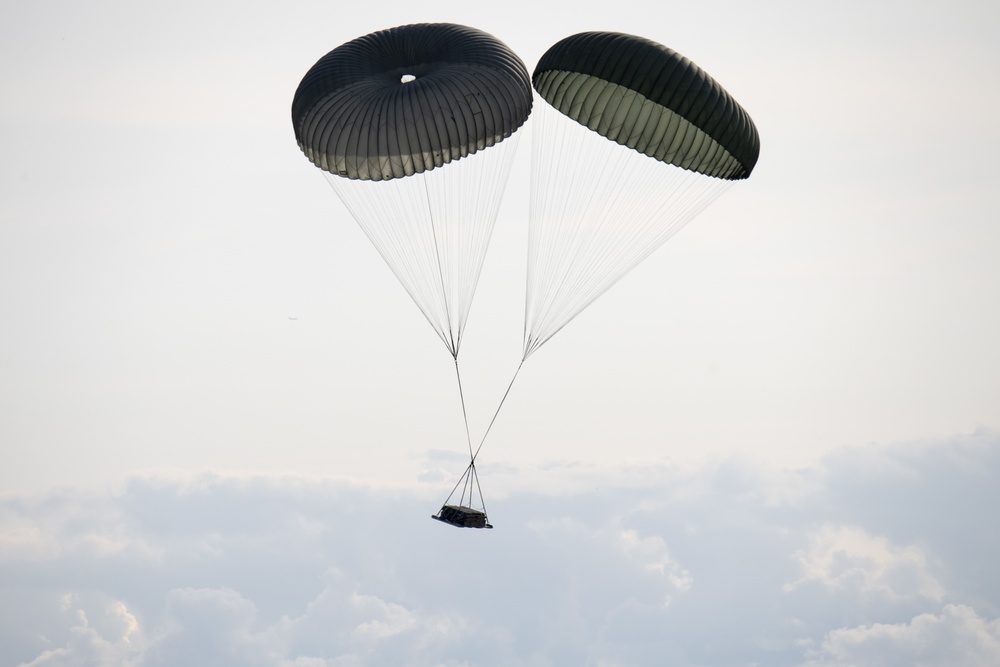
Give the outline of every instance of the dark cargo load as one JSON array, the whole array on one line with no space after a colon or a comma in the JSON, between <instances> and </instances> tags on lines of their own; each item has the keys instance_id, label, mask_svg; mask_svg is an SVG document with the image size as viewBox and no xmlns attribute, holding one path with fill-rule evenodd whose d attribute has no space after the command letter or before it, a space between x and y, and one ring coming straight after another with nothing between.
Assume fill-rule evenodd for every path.
<instances>
[{"instance_id":1,"label":"dark cargo load","mask_svg":"<svg viewBox=\"0 0 1000 667\"><path fill-rule=\"evenodd\" d=\"M486 528L491 529L494 527L487 522L487 515L482 511L474 509L470 507L453 505L444 505L437 515L432 515L432 518L457 527L480 528Z\"/></svg>"}]
</instances>

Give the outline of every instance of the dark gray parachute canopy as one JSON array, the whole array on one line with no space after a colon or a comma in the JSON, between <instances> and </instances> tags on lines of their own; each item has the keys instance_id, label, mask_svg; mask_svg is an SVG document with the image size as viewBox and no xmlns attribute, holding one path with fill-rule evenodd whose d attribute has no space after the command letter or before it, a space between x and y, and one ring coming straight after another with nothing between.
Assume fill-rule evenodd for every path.
<instances>
[{"instance_id":1,"label":"dark gray parachute canopy","mask_svg":"<svg viewBox=\"0 0 1000 667\"><path fill-rule=\"evenodd\" d=\"M545 100L562 113L613 141L666 163L721 179L736 180L748 178L756 163L759 153L759 137L751 118L720 85L694 63L672 50L653 41L627 34L604 32L587 32L568 37L553 45L541 58L533 75L533 86Z\"/></svg>"},{"instance_id":2,"label":"dark gray parachute canopy","mask_svg":"<svg viewBox=\"0 0 1000 667\"><path fill-rule=\"evenodd\" d=\"M292 119L297 143L311 161L324 170L351 179L381 181L425 172L494 145L508 137L526 121L533 104L528 70L516 54L494 36L467 26L441 23L408 25L376 32L341 45L320 59L301 80L292 104Z\"/></svg>"}]
</instances>

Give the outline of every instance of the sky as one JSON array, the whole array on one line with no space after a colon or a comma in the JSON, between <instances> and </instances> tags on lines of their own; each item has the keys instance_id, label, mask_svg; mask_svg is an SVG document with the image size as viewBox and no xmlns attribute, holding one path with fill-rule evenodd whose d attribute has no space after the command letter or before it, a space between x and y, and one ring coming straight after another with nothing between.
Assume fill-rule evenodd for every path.
<instances>
[{"instance_id":1,"label":"sky","mask_svg":"<svg viewBox=\"0 0 1000 667\"><path fill-rule=\"evenodd\" d=\"M617 3L612 16L601 3L383 3L353 7L321 2L38 3L6 7L0 27L0 551L0 654L8 665L557 665L990 665L1000 663L1000 522L996 517L1000 446L1000 209L996 196L1000 49L993 33L1000 11L984 3ZM526 361L477 465L494 531L459 531L428 520L464 467L465 440L451 357L315 167L300 153L291 130L290 103L298 82L315 60L345 41L387 27L436 20L475 26L501 38L532 68L548 45L582 30L615 30L655 39L697 62L738 99L759 127L762 149L756 169ZM482 433L521 356L531 123L528 119L460 353L471 428Z\"/></svg>"}]
</instances>

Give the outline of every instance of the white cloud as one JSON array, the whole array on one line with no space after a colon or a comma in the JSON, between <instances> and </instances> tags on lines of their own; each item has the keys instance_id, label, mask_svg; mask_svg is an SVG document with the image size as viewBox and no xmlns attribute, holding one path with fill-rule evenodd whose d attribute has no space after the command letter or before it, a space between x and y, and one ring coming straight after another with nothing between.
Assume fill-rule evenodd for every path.
<instances>
[{"instance_id":1,"label":"white cloud","mask_svg":"<svg viewBox=\"0 0 1000 667\"><path fill-rule=\"evenodd\" d=\"M122 509L114 504L112 499L86 494L59 492L42 500L22 499L0 506L0 563L14 561L26 562L53 561L71 556L86 558L104 558L117 556L155 561L161 554L157 549L136 535L126 523Z\"/></svg>"},{"instance_id":2,"label":"white cloud","mask_svg":"<svg viewBox=\"0 0 1000 667\"><path fill-rule=\"evenodd\" d=\"M802 577L784 587L786 591L791 591L809 582L817 582L832 590L851 590L863 595L885 596L892 599L920 597L939 602L945 595L944 587L930 572L927 555L916 545L898 546L881 536L875 536L856 526L837 526L828 524L809 534L807 547L796 552L795 557L803 572Z\"/></svg>"},{"instance_id":3,"label":"white cloud","mask_svg":"<svg viewBox=\"0 0 1000 667\"><path fill-rule=\"evenodd\" d=\"M325 587L298 617L279 617L270 624L261 623L254 603L230 589L179 589L168 592L166 620L144 652L142 665L216 664L279 667L300 667L384 664L437 664L429 656L460 643L464 634L471 630L459 615L449 616L417 612L402 605L359 590L341 573L335 570L327 573Z\"/></svg>"},{"instance_id":4,"label":"white cloud","mask_svg":"<svg viewBox=\"0 0 1000 667\"><path fill-rule=\"evenodd\" d=\"M666 607L675 596L684 593L691 588L693 581L691 573L670 556L668 545L660 535L643 535L637 530L623 527L619 517L593 525L579 519L563 516L546 522L534 521L529 524L530 529L546 541L559 540L604 561L617 572L629 572L631 578L641 580L644 584L631 592L631 599L639 599L644 604ZM610 572L604 577L613 578Z\"/></svg>"},{"instance_id":5,"label":"white cloud","mask_svg":"<svg viewBox=\"0 0 1000 667\"><path fill-rule=\"evenodd\" d=\"M881 623L833 630L826 635L813 660L805 664L811 667L864 667L878 665L906 665L910 667L991 667L1000 664L1000 619L985 620L971 608L963 605L946 605L938 615L927 613L914 617L909 623L887 624Z\"/></svg>"},{"instance_id":6,"label":"white cloud","mask_svg":"<svg viewBox=\"0 0 1000 667\"><path fill-rule=\"evenodd\" d=\"M167 594L167 620L145 654L143 664L151 666L162 665L166 667L195 664L263 666L277 665L281 647L266 634L255 630L256 609L254 604L235 591L228 589L174 589Z\"/></svg>"},{"instance_id":7,"label":"white cloud","mask_svg":"<svg viewBox=\"0 0 1000 667\"><path fill-rule=\"evenodd\" d=\"M67 490L40 495L0 497L0 522L9 548L0 560L0 643L18 664L95 666L204 664L279 667L322 667L382 664L461 667L501 665L699 665L766 664L770 666L874 664L877 649L885 664L912 664L903 637L941 637L921 655L991 656L1000 591L991 582L996 537L982 522L982 509L1000 502L993 480L1000 471L1000 441L980 437L970 460L961 438L922 448L847 449L822 467L792 472L733 462L687 471L670 466L624 466L595 489L599 470L583 465L564 493L511 492L490 504L494 531L456 530L427 518L435 508L423 490L373 488L327 480L266 476L134 477L116 492L103 496ZM872 455L885 463L864 477L855 473ZM566 465L548 473L572 478L575 467ZM968 634L970 649L947 643Z\"/></svg>"},{"instance_id":8,"label":"white cloud","mask_svg":"<svg viewBox=\"0 0 1000 667\"><path fill-rule=\"evenodd\" d=\"M668 604L671 598L671 592L683 593L689 590L693 582L691 573L670 558L668 547L661 536L640 537L636 530L620 530L617 535L619 548L629 557L635 561L647 572L663 579L668 592L664 599L664 605Z\"/></svg>"},{"instance_id":9,"label":"white cloud","mask_svg":"<svg viewBox=\"0 0 1000 667\"><path fill-rule=\"evenodd\" d=\"M88 610L78 606L73 610L76 623L71 627L69 639L63 647L46 650L29 662L21 663L21 667L72 667L109 666L131 667L139 663L148 644L136 617L124 602L114 600L96 609ZM76 606L80 601L76 596L69 594L63 598L63 605ZM91 616L97 616L92 622Z\"/></svg>"}]
</instances>

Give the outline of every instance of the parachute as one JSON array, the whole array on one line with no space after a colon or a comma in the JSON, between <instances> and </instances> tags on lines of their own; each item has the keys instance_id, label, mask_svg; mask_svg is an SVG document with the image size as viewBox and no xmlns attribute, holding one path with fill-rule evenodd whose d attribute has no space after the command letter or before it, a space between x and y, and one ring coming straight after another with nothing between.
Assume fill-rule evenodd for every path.
<instances>
[{"instance_id":1,"label":"parachute","mask_svg":"<svg viewBox=\"0 0 1000 667\"><path fill-rule=\"evenodd\" d=\"M749 177L759 157L759 135L749 115L722 86L695 64L669 48L642 37L612 32L585 32L562 39L543 54L531 79L541 101L533 112L531 180L523 350L521 360L472 459L478 455L525 361L570 321L728 189L735 182Z\"/></svg>"},{"instance_id":2,"label":"parachute","mask_svg":"<svg viewBox=\"0 0 1000 667\"><path fill-rule=\"evenodd\" d=\"M525 325L523 356L525 360L565 325L725 191L732 182L750 176L759 155L759 137L751 118L730 95L702 69L671 49L641 37L611 32L588 32L567 37L551 47L541 58L533 74L533 86L545 103L539 104L534 117Z\"/></svg>"},{"instance_id":3,"label":"parachute","mask_svg":"<svg viewBox=\"0 0 1000 667\"><path fill-rule=\"evenodd\" d=\"M442 23L409 25L376 32L344 44L321 58L303 77L292 102L292 123L300 149L319 168L452 355L464 414L465 408L458 358L465 327L522 126L529 116L533 102L529 75L522 61L503 43L483 31L460 25ZM460 504L470 512L443 512L444 520L455 525L489 528L473 459L462 479L467 483ZM478 491L479 510L472 510L473 491Z\"/></svg>"},{"instance_id":4,"label":"parachute","mask_svg":"<svg viewBox=\"0 0 1000 667\"><path fill-rule=\"evenodd\" d=\"M524 64L506 45L485 32L469 27L444 23L408 25L373 33L344 44L321 58L304 76L293 98L292 119L297 143L308 158L321 170L456 360L516 145L518 129L525 123L532 106L530 80Z\"/></svg>"}]
</instances>

